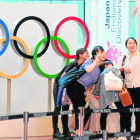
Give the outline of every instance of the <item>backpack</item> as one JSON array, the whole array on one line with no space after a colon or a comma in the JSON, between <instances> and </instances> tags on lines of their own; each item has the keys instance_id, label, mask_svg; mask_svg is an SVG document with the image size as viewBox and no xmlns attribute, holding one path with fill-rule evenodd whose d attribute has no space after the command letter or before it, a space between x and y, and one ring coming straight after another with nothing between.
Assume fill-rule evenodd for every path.
<instances>
[{"instance_id":1,"label":"backpack","mask_svg":"<svg viewBox=\"0 0 140 140\"><path fill-rule=\"evenodd\" d=\"M58 93L57 100L56 104L58 108L60 105L60 100L62 96L63 90L65 88L72 83L77 80L83 75L86 73L86 70L82 68L83 69L79 69L78 65L77 67L72 68L71 70L67 72L64 76L60 78L58 82L59 82L59 88Z\"/></svg>"},{"instance_id":2,"label":"backpack","mask_svg":"<svg viewBox=\"0 0 140 140\"><path fill-rule=\"evenodd\" d=\"M83 69L77 69L79 68L75 67L73 68L69 71L62 77L59 79L59 85L61 88L65 88L69 85L75 81L77 81L80 77L86 73L86 70L82 68Z\"/></svg>"}]
</instances>

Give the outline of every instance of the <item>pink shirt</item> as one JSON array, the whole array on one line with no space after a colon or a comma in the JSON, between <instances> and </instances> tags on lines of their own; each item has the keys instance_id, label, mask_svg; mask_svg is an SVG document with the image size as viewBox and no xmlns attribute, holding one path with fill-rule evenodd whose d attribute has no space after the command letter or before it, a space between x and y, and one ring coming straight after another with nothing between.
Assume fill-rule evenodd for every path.
<instances>
[{"instance_id":1,"label":"pink shirt","mask_svg":"<svg viewBox=\"0 0 140 140\"><path fill-rule=\"evenodd\" d=\"M131 61L130 62L129 55L127 55L125 61L124 66L127 66L129 69L130 67L131 73L128 73L124 72L125 74L125 82L128 88L133 88L133 87L137 88L135 87L140 87L140 52L136 52L132 58L131 57ZM121 67L122 65L122 61L124 56L120 58L117 64L117 67Z\"/></svg>"}]
</instances>

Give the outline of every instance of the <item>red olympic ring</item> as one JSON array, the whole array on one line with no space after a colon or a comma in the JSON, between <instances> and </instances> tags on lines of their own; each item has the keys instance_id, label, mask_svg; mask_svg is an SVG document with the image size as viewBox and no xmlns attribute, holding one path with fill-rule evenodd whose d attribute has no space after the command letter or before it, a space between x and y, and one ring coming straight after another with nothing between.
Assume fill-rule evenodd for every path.
<instances>
[{"instance_id":1,"label":"red olympic ring","mask_svg":"<svg viewBox=\"0 0 140 140\"><path fill-rule=\"evenodd\" d=\"M57 38L58 31L60 27L63 23L67 21L72 20L76 21L76 24L78 22L82 30L83 34L83 46L85 44L84 48L87 49L89 44L90 36L88 28L84 22L80 19L76 17L71 16L69 17L64 18L58 23L57 24L54 32L54 36L56 36ZM57 50L62 56L66 58L73 59L77 56L75 55L68 55L62 51L59 47L57 40L54 40L54 44ZM86 38L86 43L85 40L85 36ZM84 31L83 29L84 27Z\"/></svg>"}]
</instances>

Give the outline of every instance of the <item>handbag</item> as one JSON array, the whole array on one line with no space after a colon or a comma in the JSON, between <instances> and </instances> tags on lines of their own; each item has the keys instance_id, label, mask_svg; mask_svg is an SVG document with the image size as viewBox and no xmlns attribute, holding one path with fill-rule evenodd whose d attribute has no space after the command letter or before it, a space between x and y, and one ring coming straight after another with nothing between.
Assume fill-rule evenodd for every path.
<instances>
[{"instance_id":1,"label":"handbag","mask_svg":"<svg viewBox=\"0 0 140 140\"><path fill-rule=\"evenodd\" d=\"M62 94L62 98L61 102L62 106L69 105L73 104L72 103L70 99L67 94L66 89L65 87Z\"/></svg>"},{"instance_id":2,"label":"handbag","mask_svg":"<svg viewBox=\"0 0 140 140\"><path fill-rule=\"evenodd\" d=\"M110 68L110 71L108 73L104 73L104 79L106 91L121 91L122 90L123 82L121 79L116 76L115 75Z\"/></svg>"},{"instance_id":3,"label":"handbag","mask_svg":"<svg viewBox=\"0 0 140 140\"><path fill-rule=\"evenodd\" d=\"M124 85L122 89L119 93L119 96L123 106L125 107L131 105L132 103L132 101L128 91L126 87Z\"/></svg>"},{"instance_id":4,"label":"handbag","mask_svg":"<svg viewBox=\"0 0 140 140\"><path fill-rule=\"evenodd\" d=\"M71 84L72 83L77 80L83 75L86 73L86 70L82 68L83 69L77 69L79 68L75 67L74 68L67 72L64 76L59 79L59 83L60 87L64 88Z\"/></svg>"},{"instance_id":5,"label":"handbag","mask_svg":"<svg viewBox=\"0 0 140 140\"><path fill-rule=\"evenodd\" d=\"M122 74L123 79L125 79L125 76L124 71L125 70L121 71L121 76ZM122 66L124 66L124 62L125 62L126 57L125 54L122 62Z\"/></svg>"}]
</instances>

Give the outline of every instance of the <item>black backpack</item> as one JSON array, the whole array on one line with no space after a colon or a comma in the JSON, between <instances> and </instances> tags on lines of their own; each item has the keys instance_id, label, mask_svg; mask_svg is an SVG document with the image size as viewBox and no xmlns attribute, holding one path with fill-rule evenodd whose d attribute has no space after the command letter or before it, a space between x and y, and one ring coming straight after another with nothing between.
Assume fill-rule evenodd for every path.
<instances>
[{"instance_id":1,"label":"black backpack","mask_svg":"<svg viewBox=\"0 0 140 140\"><path fill-rule=\"evenodd\" d=\"M73 68L69 71L62 77L59 79L59 85L61 88L65 88L73 82L77 80L83 75L86 73L86 70L82 68L82 69L77 68L79 67L75 67Z\"/></svg>"}]
</instances>

